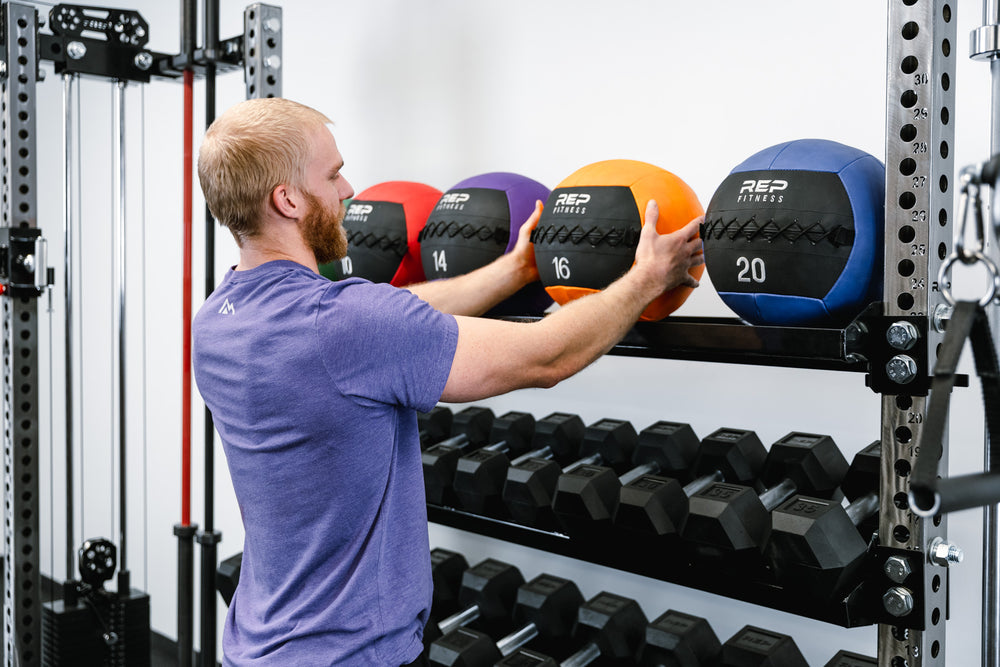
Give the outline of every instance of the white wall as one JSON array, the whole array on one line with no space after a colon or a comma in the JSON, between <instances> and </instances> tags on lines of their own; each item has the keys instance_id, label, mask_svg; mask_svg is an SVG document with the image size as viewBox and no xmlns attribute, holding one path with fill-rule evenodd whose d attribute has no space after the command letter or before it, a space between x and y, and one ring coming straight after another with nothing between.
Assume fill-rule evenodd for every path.
<instances>
[{"instance_id":1,"label":"white wall","mask_svg":"<svg viewBox=\"0 0 1000 667\"><path fill-rule=\"evenodd\" d=\"M694 2L563 0L510 1L386 0L335 2L296 0L284 3L284 95L319 108L335 120L347 176L358 190L385 180L411 179L445 189L469 175L496 170L518 171L553 187L576 168L597 160L620 157L654 162L686 179L705 204L733 165L762 148L787 139L818 137L841 141L880 156L884 153L885 3L845 0L835 5L784 0ZM151 593L153 630L175 637L176 544L171 527L180 520L181 290L181 85L157 81L143 89L129 86L129 432L129 562L135 585ZM554 390L518 392L484 402L496 411L529 410L539 418L556 409L579 413L587 423L604 416L627 418L639 429L661 418L690 422L702 436L722 425L755 429L766 444L794 429L830 433L849 456L879 436L879 399L864 387L862 375L608 357ZM84 425L76 424L76 441L83 439L84 502L77 502L75 549L84 537L115 536L110 386L112 345L110 265L110 85L101 80L83 82L84 141L83 204L84 341L76 356L84 362ZM514 561L528 577L544 570L575 578L587 597L603 589L636 597L650 618L671 607L707 617L723 640L748 622L792 634L812 665L823 665L840 647L874 655L875 629L847 630L684 588L431 525L432 544L462 550L472 563L489 554ZM51 515L43 510L43 569L57 578L65 576L62 432L64 428L62 246L60 178L61 84L52 76L38 91L40 217L59 275L52 315L53 396L42 417L51 415L56 452L44 460L43 498L54 497ZM969 665L979 661L981 513L965 512L951 517L951 537L966 549L966 561L953 572L947 664ZM988 151L989 67L964 58L965 35L980 24L979 3L963 0L959 10L955 165L982 160ZM954 395L951 473L973 471L981 465L982 418L975 386ZM223 535L221 558L241 550L242 531L222 452L216 445L216 522ZM169 52L178 50L179 3L145 1L108 4L139 9L150 23L151 49ZM729 316L707 279L677 314ZM202 523L201 406L195 396L193 517ZM234 72L219 78L219 111L244 97L242 77ZM242 32L242 3L222 1L222 37ZM195 199L195 292L203 284L201 199ZM218 274L236 258L227 232L219 232ZM196 125L202 125L202 84L197 85ZM147 325L143 333L140 300L145 292ZM145 257L147 283L142 288L139 257ZM140 222L144 206L146 222L144 250ZM48 347L48 324L43 326L43 351Z\"/></svg>"}]
</instances>

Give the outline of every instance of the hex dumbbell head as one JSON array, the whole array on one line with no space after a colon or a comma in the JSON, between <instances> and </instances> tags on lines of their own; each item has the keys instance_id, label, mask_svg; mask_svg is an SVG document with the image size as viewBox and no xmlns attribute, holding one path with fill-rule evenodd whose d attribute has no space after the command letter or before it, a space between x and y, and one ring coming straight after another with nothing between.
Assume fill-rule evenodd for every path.
<instances>
[{"instance_id":1,"label":"hex dumbbell head","mask_svg":"<svg viewBox=\"0 0 1000 667\"><path fill-rule=\"evenodd\" d=\"M585 427L580 417L575 414L555 412L536 422L534 435L531 445L531 449L539 449L543 447L549 447L557 461L568 463L577 456L584 436Z\"/></svg>"},{"instance_id":2,"label":"hex dumbbell head","mask_svg":"<svg viewBox=\"0 0 1000 667\"><path fill-rule=\"evenodd\" d=\"M725 667L809 667L794 641L790 636L747 625L723 644L721 664Z\"/></svg>"},{"instance_id":3,"label":"hex dumbbell head","mask_svg":"<svg viewBox=\"0 0 1000 667\"><path fill-rule=\"evenodd\" d=\"M659 421L642 430L639 434L632 458L633 465L655 464L658 468L657 474L687 482L691 473L691 467L696 457L699 446L699 439L689 424L665 421Z\"/></svg>"},{"instance_id":4,"label":"hex dumbbell head","mask_svg":"<svg viewBox=\"0 0 1000 667\"><path fill-rule=\"evenodd\" d=\"M534 417L529 413L514 411L510 411L494 420L490 432L489 441L492 443L505 442L512 457L516 457L529 449L534 433L536 423Z\"/></svg>"},{"instance_id":5,"label":"hex dumbbell head","mask_svg":"<svg viewBox=\"0 0 1000 667\"><path fill-rule=\"evenodd\" d=\"M450 505L455 503L452 485L457 464L463 453L469 445L469 439L464 434L443 441L429 447L421 453L421 457L426 499L428 503L439 505Z\"/></svg>"},{"instance_id":6,"label":"hex dumbbell head","mask_svg":"<svg viewBox=\"0 0 1000 667\"><path fill-rule=\"evenodd\" d=\"M449 437L452 431L453 417L452 411L444 406L436 406L428 412L417 412L418 427L422 448Z\"/></svg>"},{"instance_id":7,"label":"hex dumbbell head","mask_svg":"<svg viewBox=\"0 0 1000 667\"><path fill-rule=\"evenodd\" d=\"M800 492L820 497L835 497L849 466L843 454L830 436L798 432L792 432L773 444L768 454L761 477L762 483L768 487L776 485L787 479L793 480Z\"/></svg>"},{"instance_id":8,"label":"hex dumbbell head","mask_svg":"<svg viewBox=\"0 0 1000 667\"><path fill-rule=\"evenodd\" d=\"M495 416L491 409L479 406L470 406L453 415L452 435L467 435L472 446L481 446L487 444L492 429Z\"/></svg>"},{"instance_id":9,"label":"hex dumbbell head","mask_svg":"<svg viewBox=\"0 0 1000 667\"><path fill-rule=\"evenodd\" d=\"M829 661L823 667L877 667L878 661L873 658L855 653L841 650Z\"/></svg>"},{"instance_id":10,"label":"hex dumbbell head","mask_svg":"<svg viewBox=\"0 0 1000 667\"><path fill-rule=\"evenodd\" d=\"M241 570L243 551L238 553L223 560L218 566L216 572L216 588L221 595L227 607L229 606L239 581Z\"/></svg>"},{"instance_id":11,"label":"hex dumbbell head","mask_svg":"<svg viewBox=\"0 0 1000 667\"><path fill-rule=\"evenodd\" d=\"M585 601L575 583L566 579L546 574L541 574L519 588L513 614L515 628L531 624L536 626L540 640L544 642L563 642L571 635L579 607Z\"/></svg>"},{"instance_id":12,"label":"hex dumbbell head","mask_svg":"<svg viewBox=\"0 0 1000 667\"><path fill-rule=\"evenodd\" d=\"M849 469L841 485L842 492L849 502L853 502L872 491L877 491L880 487L881 461L881 441L874 441L854 456ZM858 530L867 544L878 529L878 514L876 513L858 523Z\"/></svg>"},{"instance_id":13,"label":"hex dumbbell head","mask_svg":"<svg viewBox=\"0 0 1000 667\"><path fill-rule=\"evenodd\" d=\"M623 473L631 464L632 456L638 440L638 436L632 424L627 421L612 419L602 419L586 427L580 451L581 457L593 454L600 454L605 465L614 469L619 474Z\"/></svg>"},{"instance_id":14,"label":"hex dumbbell head","mask_svg":"<svg viewBox=\"0 0 1000 667\"><path fill-rule=\"evenodd\" d=\"M741 484L749 484L757 478L763 468L767 455L767 451L755 432L750 430L727 428L720 428L709 435L702 440L693 466L693 477L699 477L721 471L726 481Z\"/></svg>"},{"instance_id":15,"label":"hex dumbbell head","mask_svg":"<svg viewBox=\"0 0 1000 667\"><path fill-rule=\"evenodd\" d=\"M671 610L669 610L646 626L644 638L639 650L639 664L645 667L701 667L716 664L721 652L721 643L706 619Z\"/></svg>"},{"instance_id":16,"label":"hex dumbbell head","mask_svg":"<svg viewBox=\"0 0 1000 667\"><path fill-rule=\"evenodd\" d=\"M429 664L435 667L476 667L492 665L502 657L494 641L486 634L473 629L461 627L437 639L428 646L427 659Z\"/></svg>"},{"instance_id":17,"label":"hex dumbbell head","mask_svg":"<svg viewBox=\"0 0 1000 667\"><path fill-rule=\"evenodd\" d=\"M601 539L597 529L609 523L614 515L621 486L617 475L613 469L596 465L581 465L559 476L552 504L552 508L562 527L568 534L575 537Z\"/></svg>"},{"instance_id":18,"label":"hex dumbbell head","mask_svg":"<svg viewBox=\"0 0 1000 667\"><path fill-rule=\"evenodd\" d=\"M586 602L579 608L573 637L582 644L595 643L600 650L601 656L618 659L632 659L644 634L648 622L637 601L607 592L602 592Z\"/></svg>"},{"instance_id":19,"label":"hex dumbbell head","mask_svg":"<svg viewBox=\"0 0 1000 667\"><path fill-rule=\"evenodd\" d=\"M431 550L431 560L433 592L431 615L439 619L455 612L459 606L459 591L463 574L468 568L468 564L464 556L457 552L439 548Z\"/></svg>"},{"instance_id":20,"label":"hex dumbbell head","mask_svg":"<svg viewBox=\"0 0 1000 667\"><path fill-rule=\"evenodd\" d=\"M493 559L487 559L466 570L463 574L459 597L460 607L479 606L480 618L487 619L501 618L509 616L519 587L525 582L517 566Z\"/></svg>"},{"instance_id":21,"label":"hex dumbbell head","mask_svg":"<svg viewBox=\"0 0 1000 667\"><path fill-rule=\"evenodd\" d=\"M506 509L517 523L545 530L556 529L557 523L551 506L552 497L562 471L558 463L550 460L531 458L516 466L512 466L508 469L502 496Z\"/></svg>"}]
</instances>

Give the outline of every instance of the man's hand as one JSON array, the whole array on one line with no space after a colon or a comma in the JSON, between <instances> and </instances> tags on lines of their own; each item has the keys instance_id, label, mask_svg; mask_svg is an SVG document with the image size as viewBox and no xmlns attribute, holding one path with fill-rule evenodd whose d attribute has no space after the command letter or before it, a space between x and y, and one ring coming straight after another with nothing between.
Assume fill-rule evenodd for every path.
<instances>
[{"instance_id":1,"label":"man's hand","mask_svg":"<svg viewBox=\"0 0 1000 667\"><path fill-rule=\"evenodd\" d=\"M516 261L517 270L526 284L540 280L535 258L534 246L530 239L530 235L537 225L543 209L543 204L540 200L536 200L535 207L531 215L520 227L516 243L508 255Z\"/></svg>"},{"instance_id":2,"label":"man's hand","mask_svg":"<svg viewBox=\"0 0 1000 667\"><path fill-rule=\"evenodd\" d=\"M410 285L405 288L441 311L455 315L475 316L480 315L529 284L540 279L535 260L534 247L530 240L530 234L537 224L542 211L542 202L537 200L534 211L520 228L517 240L512 250L483 267L457 277Z\"/></svg>"},{"instance_id":3,"label":"man's hand","mask_svg":"<svg viewBox=\"0 0 1000 667\"><path fill-rule=\"evenodd\" d=\"M657 233L656 226L659 214L657 202L651 199L647 204L643 226L635 255L635 263L630 272L642 281L658 288L655 293L661 293L682 285L694 288L700 284L688 271L704 263L703 244L698 235L700 223L704 220L704 216L700 216L675 232L664 234Z\"/></svg>"}]
</instances>

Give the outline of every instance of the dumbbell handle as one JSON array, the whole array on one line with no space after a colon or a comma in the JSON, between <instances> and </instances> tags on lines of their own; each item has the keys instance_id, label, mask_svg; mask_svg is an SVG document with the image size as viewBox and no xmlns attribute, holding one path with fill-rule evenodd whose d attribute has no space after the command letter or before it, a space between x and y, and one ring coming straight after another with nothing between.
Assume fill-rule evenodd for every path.
<instances>
[{"instance_id":1,"label":"dumbbell handle","mask_svg":"<svg viewBox=\"0 0 1000 667\"><path fill-rule=\"evenodd\" d=\"M625 473L618 478L622 486L625 486L645 474L657 474L660 470L660 465L654 462L649 462L635 467Z\"/></svg>"},{"instance_id":2,"label":"dumbbell handle","mask_svg":"<svg viewBox=\"0 0 1000 667\"><path fill-rule=\"evenodd\" d=\"M560 663L560 667L585 667L593 662L601 656L601 650L596 643L592 642L584 646L571 656Z\"/></svg>"},{"instance_id":3,"label":"dumbbell handle","mask_svg":"<svg viewBox=\"0 0 1000 667\"><path fill-rule=\"evenodd\" d=\"M520 465L530 459L535 458L548 459L552 458L552 451L550 447L546 446L541 448L531 451L515 459L511 463L511 467L515 467Z\"/></svg>"},{"instance_id":4,"label":"dumbbell handle","mask_svg":"<svg viewBox=\"0 0 1000 667\"><path fill-rule=\"evenodd\" d=\"M720 469L714 472L703 476L692 481L683 487L683 491L688 498L690 498L709 486L714 483L724 481L724 474Z\"/></svg>"},{"instance_id":5,"label":"dumbbell handle","mask_svg":"<svg viewBox=\"0 0 1000 667\"><path fill-rule=\"evenodd\" d=\"M759 498L765 509L769 512L786 500L787 500L797 493L797 485L791 478L786 478L782 482L760 494Z\"/></svg>"},{"instance_id":6,"label":"dumbbell handle","mask_svg":"<svg viewBox=\"0 0 1000 667\"><path fill-rule=\"evenodd\" d=\"M488 451L492 452L494 451L507 452L510 448L506 440L502 440L483 447L481 451Z\"/></svg>"},{"instance_id":7,"label":"dumbbell handle","mask_svg":"<svg viewBox=\"0 0 1000 667\"><path fill-rule=\"evenodd\" d=\"M496 642L497 647L500 653L503 657L507 657L524 646L539 635L539 632L536 624L532 622L526 625L520 629L502 638Z\"/></svg>"},{"instance_id":8,"label":"dumbbell handle","mask_svg":"<svg viewBox=\"0 0 1000 667\"><path fill-rule=\"evenodd\" d=\"M580 459L570 464L562 469L562 473L568 473L580 466L591 464L599 464L603 459L602 454L596 453Z\"/></svg>"},{"instance_id":9,"label":"dumbbell handle","mask_svg":"<svg viewBox=\"0 0 1000 667\"><path fill-rule=\"evenodd\" d=\"M468 434L461 434L438 442L435 446L440 446L452 448L464 448L469 444L470 440Z\"/></svg>"},{"instance_id":10,"label":"dumbbell handle","mask_svg":"<svg viewBox=\"0 0 1000 667\"><path fill-rule=\"evenodd\" d=\"M474 621L480 617L481 611L479 605L471 605L465 609L454 614L440 621L438 625L442 635L448 634L459 627L463 627Z\"/></svg>"},{"instance_id":11,"label":"dumbbell handle","mask_svg":"<svg viewBox=\"0 0 1000 667\"><path fill-rule=\"evenodd\" d=\"M873 492L872 492L858 498L847 506L845 511L852 524L857 526L865 519L878 511L879 497L877 493Z\"/></svg>"}]
</instances>

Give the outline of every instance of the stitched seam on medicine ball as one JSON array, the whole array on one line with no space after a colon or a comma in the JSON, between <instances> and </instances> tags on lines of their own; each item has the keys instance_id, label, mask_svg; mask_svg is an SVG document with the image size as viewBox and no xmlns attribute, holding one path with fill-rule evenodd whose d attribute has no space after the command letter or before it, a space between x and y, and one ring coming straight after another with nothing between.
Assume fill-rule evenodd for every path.
<instances>
[{"instance_id":1,"label":"stitched seam on medicine ball","mask_svg":"<svg viewBox=\"0 0 1000 667\"><path fill-rule=\"evenodd\" d=\"M537 226L531 233L531 241L536 244L566 244L579 245L585 243L594 246L605 244L611 247L628 247L633 248L637 246L639 237L639 231L629 228L622 229L613 227L608 229L601 228L594 226L588 228L578 225L571 227L564 225Z\"/></svg>"},{"instance_id":2,"label":"stitched seam on medicine ball","mask_svg":"<svg viewBox=\"0 0 1000 667\"><path fill-rule=\"evenodd\" d=\"M807 241L815 246L825 241L835 247L853 245L855 231L837 223L828 229L820 222L803 225L796 219L779 225L774 219L769 219L761 225L754 216L742 221L736 218L726 221L720 218L705 222L701 227L702 238L719 240L724 237L731 240L741 237L749 241L760 239L770 242L784 240L794 244L800 241Z\"/></svg>"},{"instance_id":3,"label":"stitched seam on medicine ball","mask_svg":"<svg viewBox=\"0 0 1000 667\"><path fill-rule=\"evenodd\" d=\"M448 238L477 239L484 242L492 240L498 245L506 247L510 238L510 230L497 227L491 227L487 225L476 226L469 223L459 223L455 221L439 220L441 221L428 222L419 235L419 240L422 244L426 239L439 238Z\"/></svg>"},{"instance_id":4,"label":"stitched seam on medicine ball","mask_svg":"<svg viewBox=\"0 0 1000 667\"><path fill-rule=\"evenodd\" d=\"M376 249L391 252L401 258L406 254L408 247L406 240L398 235L381 234L380 235L369 232L357 231L347 233L349 244L354 247L361 248Z\"/></svg>"}]
</instances>

